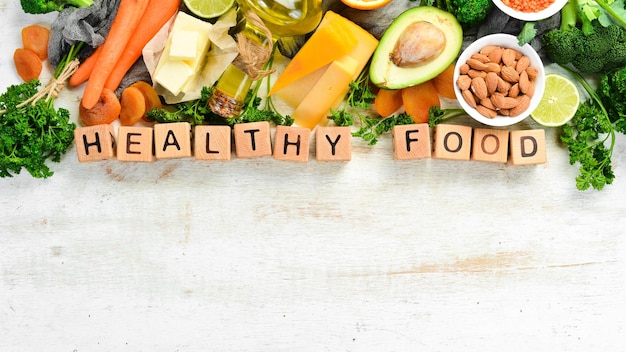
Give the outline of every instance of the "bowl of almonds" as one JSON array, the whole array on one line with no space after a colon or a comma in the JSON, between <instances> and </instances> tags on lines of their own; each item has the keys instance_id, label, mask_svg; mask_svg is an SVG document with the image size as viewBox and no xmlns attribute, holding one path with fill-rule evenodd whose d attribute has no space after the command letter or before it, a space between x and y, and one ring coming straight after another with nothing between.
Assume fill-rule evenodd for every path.
<instances>
[{"instance_id":1,"label":"bowl of almonds","mask_svg":"<svg viewBox=\"0 0 626 352\"><path fill-rule=\"evenodd\" d=\"M455 66L454 76L456 96L461 107L474 119L486 125L495 126L507 126L515 124L526 118L538 106L543 94L545 83L545 73L543 64L537 52L528 44L519 47L518 40L515 36L506 34L493 34L479 38L467 47L460 55Z\"/></svg>"}]
</instances>

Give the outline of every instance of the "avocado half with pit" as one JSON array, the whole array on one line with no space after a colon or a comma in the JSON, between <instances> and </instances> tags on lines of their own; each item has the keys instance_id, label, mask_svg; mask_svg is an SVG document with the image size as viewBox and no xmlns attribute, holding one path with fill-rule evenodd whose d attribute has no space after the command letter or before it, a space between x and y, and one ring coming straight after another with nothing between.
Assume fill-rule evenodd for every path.
<instances>
[{"instance_id":1,"label":"avocado half with pit","mask_svg":"<svg viewBox=\"0 0 626 352\"><path fill-rule=\"evenodd\" d=\"M370 81L379 87L389 89L399 89L419 84L434 78L454 62L460 52L463 41L463 32L461 26L455 16L443 10L430 6L418 6L405 11L392 22L382 36L370 62Z\"/></svg>"}]
</instances>

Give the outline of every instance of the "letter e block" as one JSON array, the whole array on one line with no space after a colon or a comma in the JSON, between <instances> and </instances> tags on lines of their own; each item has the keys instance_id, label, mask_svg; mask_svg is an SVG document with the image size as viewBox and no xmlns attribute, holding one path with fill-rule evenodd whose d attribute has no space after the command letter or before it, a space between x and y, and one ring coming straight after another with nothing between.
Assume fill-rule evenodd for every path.
<instances>
[{"instance_id":1,"label":"letter e block","mask_svg":"<svg viewBox=\"0 0 626 352\"><path fill-rule=\"evenodd\" d=\"M231 135L232 131L230 126L212 125L202 125L194 127L194 155L196 160L217 160L226 161L231 160Z\"/></svg>"},{"instance_id":2,"label":"letter e block","mask_svg":"<svg viewBox=\"0 0 626 352\"><path fill-rule=\"evenodd\" d=\"M307 128L298 127L280 126L276 126L274 145L274 158L277 160L307 162L309 154L310 135L311 131Z\"/></svg>"},{"instance_id":3,"label":"letter e block","mask_svg":"<svg viewBox=\"0 0 626 352\"><path fill-rule=\"evenodd\" d=\"M151 162L155 161L155 157L153 152L154 146L153 142L154 140L153 136L154 132L153 128L140 126L119 126L118 131L117 158L121 161L128 161Z\"/></svg>"},{"instance_id":4,"label":"letter e block","mask_svg":"<svg viewBox=\"0 0 626 352\"><path fill-rule=\"evenodd\" d=\"M115 143L115 133L112 125L108 124L99 125L84 127L79 127L74 130L74 135L76 143L77 153L79 162L89 162L113 158L115 155L115 151L114 147Z\"/></svg>"},{"instance_id":5,"label":"letter e block","mask_svg":"<svg viewBox=\"0 0 626 352\"><path fill-rule=\"evenodd\" d=\"M350 127L346 126L326 127L328 126L318 126L315 131L316 139L316 161L351 161L351 142L352 136Z\"/></svg>"},{"instance_id":6,"label":"letter e block","mask_svg":"<svg viewBox=\"0 0 626 352\"><path fill-rule=\"evenodd\" d=\"M471 146L472 128L468 126L464 126L447 124L440 124L435 127L434 136L435 134L435 142L433 156L434 158L456 160L469 160L470 156Z\"/></svg>"},{"instance_id":7,"label":"letter e block","mask_svg":"<svg viewBox=\"0 0 626 352\"><path fill-rule=\"evenodd\" d=\"M191 125L187 122L179 122L175 123L158 123L154 125L155 155L157 159L174 158L180 158L191 157Z\"/></svg>"},{"instance_id":8,"label":"letter e block","mask_svg":"<svg viewBox=\"0 0 626 352\"><path fill-rule=\"evenodd\" d=\"M506 163L508 158L509 134L508 130L487 129L483 128L478 128L473 131L472 153L471 158L473 160L480 161Z\"/></svg>"},{"instance_id":9,"label":"letter e block","mask_svg":"<svg viewBox=\"0 0 626 352\"><path fill-rule=\"evenodd\" d=\"M235 151L238 158L253 158L271 156L272 154L270 124L266 120L261 122L258 122L235 124L234 127Z\"/></svg>"},{"instance_id":10,"label":"letter e block","mask_svg":"<svg viewBox=\"0 0 626 352\"><path fill-rule=\"evenodd\" d=\"M430 130L428 124L424 123L420 124L399 125L394 126L392 134L393 135L394 159L397 160L406 160L427 158L431 158L431 143Z\"/></svg>"},{"instance_id":11,"label":"letter e block","mask_svg":"<svg viewBox=\"0 0 626 352\"><path fill-rule=\"evenodd\" d=\"M519 130L510 132L510 149L511 159L510 161L512 165L523 165L544 163L547 161L546 152L545 131L542 129L537 129L535 130Z\"/></svg>"}]
</instances>

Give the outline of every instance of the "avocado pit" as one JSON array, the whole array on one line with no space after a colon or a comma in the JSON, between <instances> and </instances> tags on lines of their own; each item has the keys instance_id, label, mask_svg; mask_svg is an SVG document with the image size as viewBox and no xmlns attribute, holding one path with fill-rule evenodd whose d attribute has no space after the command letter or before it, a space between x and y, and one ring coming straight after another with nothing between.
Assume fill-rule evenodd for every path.
<instances>
[{"instance_id":1,"label":"avocado pit","mask_svg":"<svg viewBox=\"0 0 626 352\"><path fill-rule=\"evenodd\" d=\"M407 26L399 37L390 55L390 59L393 64L399 67L404 68L418 67L432 61L442 53L446 45L446 35L440 28L427 21L417 21Z\"/></svg>"}]
</instances>

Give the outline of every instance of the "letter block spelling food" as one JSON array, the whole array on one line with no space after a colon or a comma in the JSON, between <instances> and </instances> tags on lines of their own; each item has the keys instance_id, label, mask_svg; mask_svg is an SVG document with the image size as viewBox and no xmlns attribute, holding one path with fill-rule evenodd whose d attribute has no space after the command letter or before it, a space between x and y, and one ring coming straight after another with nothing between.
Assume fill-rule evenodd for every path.
<instances>
[{"instance_id":1,"label":"letter block spelling food","mask_svg":"<svg viewBox=\"0 0 626 352\"><path fill-rule=\"evenodd\" d=\"M155 161L154 148L153 128L149 127L133 126L119 126L118 131L117 158L121 161L128 161L151 162Z\"/></svg>"},{"instance_id":2,"label":"letter block spelling food","mask_svg":"<svg viewBox=\"0 0 626 352\"><path fill-rule=\"evenodd\" d=\"M216 160L226 161L231 160L231 145L232 141L231 134L231 127L227 126L209 125L199 125L194 127L194 154L196 160Z\"/></svg>"},{"instance_id":3,"label":"letter block spelling food","mask_svg":"<svg viewBox=\"0 0 626 352\"><path fill-rule=\"evenodd\" d=\"M236 154L238 158L252 158L272 156L271 134L269 122L264 121L262 122L257 122L237 124L234 125L234 135Z\"/></svg>"},{"instance_id":4,"label":"letter block spelling food","mask_svg":"<svg viewBox=\"0 0 626 352\"><path fill-rule=\"evenodd\" d=\"M519 130L510 132L510 163L513 165L524 165L545 163L547 159L546 154L545 130L541 129L536 129L534 130Z\"/></svg>"},{"instance_id":5,"label":"letter block spelling food","mask_svg":"<svg viewBox=\"0 0 626 352\"><path fill-rule=\"evenodd\" d=\"M338 127L332 127L320 126L315 130L316 140L316 161L351 161L351 142L352 136L350 127L346 126Z\"/></svg>"},{"instance_id":6,"label":"letter block spelling food","mask_svg":"<svg viewBox=\"0 0 626 352\"><path fill-rule=\"evenodd\" d=\"M393 127L393 134L394 160L406 160L426 158L431 158L431 142L430 129L427 123L423 123L421 124L399 125Z\"/></svg>"},{"instance_id":7,"label":"letter block spelling food","mask_svg":"<svg viewBox=\"0 0 626 352\"><path fill-rule=\"evenodd\" d=\"M472 127L446 124L440 124L435 127L434 136L434 148L433 157L440 159L465 160L469 160L471 148Z\"/></svg>"},{"instance_id":8,"label":"letter block spelling food","mask_svg":"<svg viewBox=\"0 0 626 352\"><path fill-rule=\"evenodd\" d=\"M280 125L276 126L274 144L274 158L277 160L291 161L304 162L308 162L310 138L311 131L307 128L283 126Z\"/></svg>"},{"instance_id":9,"label":"letter block spelling food","mask_svg":"<svg viewBox=\"0 0 626 352\"><path fill-rule=\"evenodd\" d=\"M183 158L192 156L191 145L191 125L187 122L179 122L175 123L163 123L154 125L154 132L155 154L157 159L174 158Z\"/></svg>"},{"instance_id":10,"label":"letter block spelling food","mask_svg":"<svg viewBox=\"0 0 626 352\"><path fill-rule=\"evenodd\" d=\"M74 130L74 134L76 143L77 154L79 162L89 162L113 158L115 155L115 151L114 147L115 143L115 133L111 124L101 124L87 127L79 127Z\"/></svg>"},{"instance_id":11,"label":"letter block spelling food","mask_svg":"<svg viewBox=\"0 0 626 352\"><path fill-rule=\"evenodd\" d=\"M509 131L507 130L476 128L474 131L472 146L471 160L482 161L506 163L508 158L508 145Z\"/></svg>"}]
</instances>

